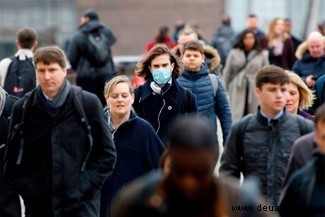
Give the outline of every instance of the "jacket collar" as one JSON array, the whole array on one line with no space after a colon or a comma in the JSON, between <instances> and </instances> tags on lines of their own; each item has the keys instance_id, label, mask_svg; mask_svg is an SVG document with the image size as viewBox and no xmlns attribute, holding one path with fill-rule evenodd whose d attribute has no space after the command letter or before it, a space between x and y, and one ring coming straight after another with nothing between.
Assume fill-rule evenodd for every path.
<instances>
[{"instance_id":1,"label":"jacket collar","mask_svg":"<svg viewBox=\"0 0 325 217\"><path fill-rule=\"evenodd\" d=\"M207 63L203 63L202 65L201 63L201 67L200 70L196 72L190 71L185 69L182 75L182 76L187 77L196 77L209 74L210 73L208 68L206 64Z\"/></svg>"},{"instance_id":2,"label":"jacket collar","mask_svg":"<svg viewBox=\"0 0 325 217\"><path fill-rule=\"evenodd\" d=\"M150 84L153 80L154 79L149 79L143 84L142 89L142 100L146 100L149 96L151 96L153 92L150 86ZM179 90L179 85L176 80L174 76L172 76L172 83L170 88L164 93L166 94L170 94L168 93L173 92L177 93ZM171 95L172 99L176 102L176 97L175 99L176 94L172 94Z\"/></svg>"},{"instance_id":3,"label":"jacket collar","mask_svg":"<svg viewBox=\"0 0 325 217\"><path fill-rule=\"evenodd\" d=\"M269 120L269 118L265 117L262 113L259 105L258 108L256 115L258 120L258 121L262 123L262 124L267 126L270 125ZM279 117L275 119L275 122L276 124L283 121L286 117L287 116L287 112L285 108L284 108L282 112Z\"/></svg>"}]
</instances>

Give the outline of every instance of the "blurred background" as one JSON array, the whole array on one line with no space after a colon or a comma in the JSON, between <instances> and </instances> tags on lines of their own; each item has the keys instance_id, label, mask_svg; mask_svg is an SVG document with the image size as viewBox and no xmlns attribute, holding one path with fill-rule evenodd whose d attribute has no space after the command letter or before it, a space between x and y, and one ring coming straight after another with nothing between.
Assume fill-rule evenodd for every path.
<instances>
[{"instance_id":1,"label":"blurred background","mask_svg":"<svg viewBox=\"0 0 325 217\"><path fill-rule=\"evenodd\" d=\"M230 15L232 28L237 32L244 30L247 15L251 13L256 14L259 20L259 26L265 33L270 20L277 16L292 19L292 34L302 40L312 31L317 30L317 25L323 23L325 19L325 1L321 0L218 0L95 0L0 0L0 59L12 55L16 50L15 42L17 30L24 26L30 26L38 32L38 40L40 45L57 44L66 51L71 37L79 25L80 18L85 10L91 8L97 11L102 22L111 28L118 38L117 42L112 48L114 59L118 68L120 63L126 65L135 63L145 51L147 43L153 40L159 29L162 25L168 25L171 36L173 34L177 23L181 21L190 23L198 28L208 42L216 30L221 24L221 17L225 14Z\"/></svg>"}]
</instances>

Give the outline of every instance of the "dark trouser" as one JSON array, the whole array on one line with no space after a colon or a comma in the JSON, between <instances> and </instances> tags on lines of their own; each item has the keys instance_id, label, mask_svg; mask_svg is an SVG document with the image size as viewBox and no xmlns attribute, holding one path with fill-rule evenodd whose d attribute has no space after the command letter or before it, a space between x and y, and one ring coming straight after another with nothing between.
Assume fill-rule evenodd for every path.
<instances>
[{"instance_id":1,"label":"dark trouser","mask_svg":"<svg viewBox=\"0 0 325 217\"><path fill-rule=\"evenodd\" d=\"M3 217L21 217L21 208L20 204L19 195L16 193L4 182L3 177L0 177L0 216Z\"/></svg>"},{"instance_id":2,"label":"dark trouser","mask_svg":"<svg viewBox=\"0 0 325 217\"><path fill-rule=\"evenodd\" d=\"M106 107L106 101L104 95L104 89L105 83L111 79L113 77L109 76L104 76L106 77L94 77L96 78L90 77L77 77L76 80L76 84L82 88L84 90L88 91L97 95L101 102L104 108L105 105Z\"/></svg>"}]
</instances>

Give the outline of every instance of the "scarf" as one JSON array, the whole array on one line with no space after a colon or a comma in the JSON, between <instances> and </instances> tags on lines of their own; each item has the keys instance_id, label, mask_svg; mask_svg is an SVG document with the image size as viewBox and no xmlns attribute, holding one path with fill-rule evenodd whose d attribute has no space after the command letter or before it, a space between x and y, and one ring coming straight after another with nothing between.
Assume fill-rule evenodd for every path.
<instances>
[{"instance_id":1,"label":"scarf","mask_svg":"<svg viewBox=\"0 0 325 217\"><path fill-rule=\"evenodd\" d=\"M150 83L150 86L154 93L158 95L162 95L168 90L172 83L172 77L162 88L160 87L153 81Z\"/></svg>"}]
</instances>

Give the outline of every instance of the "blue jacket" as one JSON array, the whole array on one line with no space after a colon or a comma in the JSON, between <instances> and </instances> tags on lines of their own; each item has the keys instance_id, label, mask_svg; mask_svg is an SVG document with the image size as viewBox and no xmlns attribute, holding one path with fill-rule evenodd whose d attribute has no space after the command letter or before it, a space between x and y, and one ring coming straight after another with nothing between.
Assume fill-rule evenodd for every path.
<instances>
[{"instance_id":1,"label":"blue jacket","mask_svg":"<svg viewBox=\"0 0 325 217\"><path fill-rule=\"evenodd\" d=\"M194 95L190 91L190 99L188 104L188 108L184 108L184 100L185 90L173 77L172 84L166 92L161 95L154 94L149 84L154 80L150 79L148 80L141 86L140 86L134 90L135 98L133 106L138 116L148 121L154 128L156 132L162 141L166 144L166 140L170 128L175 119L179 117L185 113L197 112L197 108L196 99Z\"/></svg>"},{"instance_id":2,"label":"blue jacket","mask_svg":"<svg viewBox=\"0 0 325 217\"><path fill-rule=\"evenodd\" d=\"M105 182L101 190L101 216L106 217L110 211L111 203L118 190L132 180L146 173L159 167L159 160L162 153L164 152L165 148L160 139L159 139L151 125L146 121L138 117L133 113L131 111L130 119L122 124L114 130L111 126L109 118L108 119L115 145L116 146L117 158L116 164L112 174ZM107 111L106 114L109 117L109 113Z\"/></svg>"},{"instance_id":3,"label":"blue jacket","mask_svg":"<svg viewBox=\"0 0 325 217\"><path fill-rule=\"evenodd\" d=\"M325 55L319 58L313 58L308 51L303 54L303 56L301 59L296 61L292 68L292 72L293 71L297 74L305 81L305 78L310 75L313 75L317 80L321 75L325 74Z\"/></svg>"},{"instance_id":4,"label":"blue jacket","mask_svg":"<svg viewBox=\"0 0 325 217\"><path fill-rule=\"evenodd\" d=\"M198 108L198 112L199 114L208 118L213 129L217 132L217 127L216 116L220 121L221 125L223 134L223 141L225 141L230 131L232 120L231 112L225 89L219 77L217 77L218 83L218 87L215 99L214 96L212 84L208 74L209 72L207 66L203 64L200 71L196 72L193 72L185 70L182 75L178 80L180 84L186 88L190 89L196 97ZM217 141L217 135L216 138Z\"/></svg>"}]
</instances>

